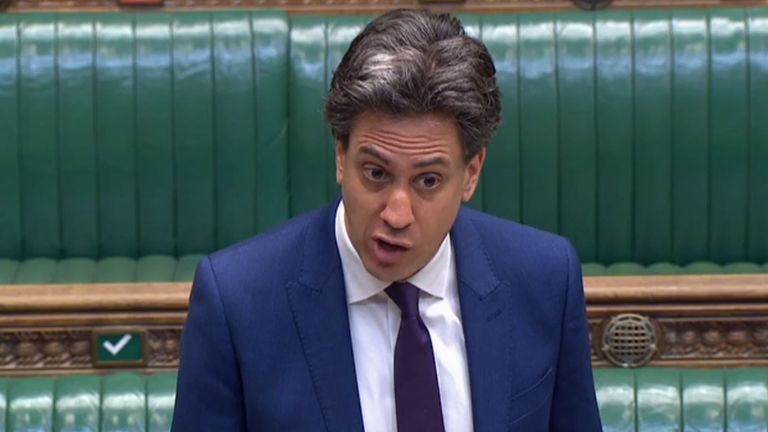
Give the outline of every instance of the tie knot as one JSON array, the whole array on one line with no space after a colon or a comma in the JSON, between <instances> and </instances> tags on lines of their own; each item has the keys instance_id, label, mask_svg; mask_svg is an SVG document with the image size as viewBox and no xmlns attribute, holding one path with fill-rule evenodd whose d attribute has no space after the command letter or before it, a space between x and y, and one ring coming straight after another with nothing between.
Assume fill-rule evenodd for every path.
<instances>
[{"instance_id":1,"label":"tie knot","mask_svg":"<svg viewBox=\"0 0 768 432\"><path fill-rule=\"evenodd\" d=\"M413 318L419 316L418 299L419 301L419 288L407 282L395 282L386 289L386 293L395 303L399 307L404 318Z\"/></svg>"}]
</instances>

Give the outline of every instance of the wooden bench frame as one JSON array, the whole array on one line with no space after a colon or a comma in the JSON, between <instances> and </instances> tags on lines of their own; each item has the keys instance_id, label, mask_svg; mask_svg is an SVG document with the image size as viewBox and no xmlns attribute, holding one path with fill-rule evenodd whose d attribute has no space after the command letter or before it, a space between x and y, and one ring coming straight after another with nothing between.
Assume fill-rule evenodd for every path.
<instances>
[{"instance_id":1,"label":"wooden bench frame","mask_svg":"<svg viewBox=\"0 0 768 432\"><path fill-rule=\"evenodd\" d=\"M144 371L170 370L178 366L179 340L187 311L190 283L128 283L122 284L48 285L0 285L0 375L29 375L96 372L108 370L93 367L92 337L95 332L111 328L131 328L143 330L148 341ZM683 367L768 366L768 274L756 275L657 276L585 277L585 292L592 337L592 360L595 367L612 366L601 351L602 339L606 324L618 314L631 313L646 316L658 331L658 351L649 365Z\"/></svg>"}]
</instances>

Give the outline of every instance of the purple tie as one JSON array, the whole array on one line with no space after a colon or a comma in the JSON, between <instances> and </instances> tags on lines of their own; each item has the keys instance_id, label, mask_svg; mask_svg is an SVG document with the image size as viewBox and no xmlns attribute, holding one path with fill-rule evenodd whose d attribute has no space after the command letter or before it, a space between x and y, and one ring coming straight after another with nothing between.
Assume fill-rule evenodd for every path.
<instances>
[{"instance_id":1,"label":"purple tie","mask_svg":"<svg viewBox=\"0 0 768 432\"><path fill-rule=\"evenodd\" d=\"M432 345L428 330L420 317L418 305L419 289L408 282L396 282L389 286L385 291L401 310L402 317L395 349L394 364L395 397L398 432L443 432L444 428L436 369Z\"/></svg>"}]
</instances>

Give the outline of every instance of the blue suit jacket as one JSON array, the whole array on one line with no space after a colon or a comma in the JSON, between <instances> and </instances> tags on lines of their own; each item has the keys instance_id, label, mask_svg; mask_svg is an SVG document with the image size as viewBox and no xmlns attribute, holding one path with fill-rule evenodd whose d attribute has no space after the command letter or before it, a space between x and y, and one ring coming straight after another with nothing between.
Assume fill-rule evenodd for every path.
<instances>
[{"instance_id":1,"label":"blue suit jacket","mask_svg":"<svg viewBox=\"0 0 768 432\"><path fill-rule=\"evenodd\" d=\"M363 429L350 336L344 281L334 235L335 204L295 219L279 228L213 254L200 262L193 285L188 319L184 329L173 426L173 432L288 431L322 431L351 432ZM523 431L600 431L600 423L593 387L587 326L579 261L570 244L563 238L462 208L452 230L460 300L469 369L474 426L476 432Z\"/></svg>"}]
</instances>

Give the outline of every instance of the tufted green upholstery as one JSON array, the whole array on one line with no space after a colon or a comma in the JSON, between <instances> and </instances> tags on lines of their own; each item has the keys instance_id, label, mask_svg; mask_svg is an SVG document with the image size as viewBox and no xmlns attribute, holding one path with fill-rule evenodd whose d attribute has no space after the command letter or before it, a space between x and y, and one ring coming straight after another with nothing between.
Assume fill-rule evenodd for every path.
<instances>
[{"instance_id":1,"label":"tufted green upholstery","mask_svg":"<svg viewBox=\"0 0 768 432\"><path fill-rule=\"evenodd\" d=\"M179 257L210 252L327 202L338 193L333 174L332 140L322 119L323 98L333 70L351 39L368 19L363 17L287 16L284 12L220 11L214 12L62 14L0 14L0 249L0 277L12 281L74 281L117 280L92 271L92 259L133 281L146 278L132 269L155 256ZM486 42L496 61L504 108L503 123L492 145L484 176L472 205L495 214L566 235L574 242L589 274L670 274L767 271L768 251L768 123L762 120L768 109L768 7L721 9L461 16L469 32ZM6 276L31 262L45 274Z\"/></svg>"},{"instance_id":2,"label":"tufted green upholstery","mask_svg":"<svg viewBox=\"0 0 768 432\"><path fill-rule=\"evenodd\" d=\"M55 378L42 377L26 378L0 378L0 432L161 432L170 430L175 393L176 373L166 373L149 376L124 373L103 376L71 376Z\"/></svg>"},{"instance_id":3,"label":"tufted green upholstery","mask_svg":"<svg viewBox=\"0 0 768 432\"><path fill-rule=\"evenodd\" d=\"M201 256L192 254L177 258L164 255L150 255L135 259L123 257L109 257L97 260L86 258L68 258L57 260L46 258L34 258L21 261L0 259L0 284L96 283L129 282L184 282L192 280L196 266Z\"/></svg>"},{"instance_id":4,"label":"tufted green upholstery","mask_svg":"<svg viewBox=\"0 0 768 432\"><path fill-rule=\"evenodd\" d=\"M768 419L768 370L750 369L716 370L688 369L599 369L595 371L596 390L605 432L632 431L750 431L765 430Z\"/></svg>"},{"instance_id":5,"label":"tufted green upholstery","mask_svg":"<svg viewBox=\"0 0 768 432\"><path fill-rule=\"evenodd\" d=\"M469 33L484 40L496 62L503 99L503 123L491 146L482 184L472 204L495 214L566 235L575 243L583 261L607 264L630 262L643 267L664 261L683 266L700 260L723 264L744 261L764 264L768 259L768 124L761 119L768 110L768 8L618 12L469 16L461 17ZM303 211L327 201L336 193L332 180L331 138L321 120L322 91L329 86L330 66L337 62L345 44L366 22L358 17L302 17L292 19L289 135L292 211Z\"/></svg>"},{"instance_id":6,"label":"tufted green upholstery","mask_svg":"<svg viewBox=\"0 0 768 432\"><path fill-rule=\"evenodd\" d=\"M192 254L177 258L165 255L149 255L136 259L124 257L108 257L96 260L88 258L68 258L57 260L46 258L31 258L23 261L0 259L0 284L95 283L139 282L192 282L196 265L202 255ZM585 276L661 275L741 274L768 273L768 264L762 265L754 263L742 262L720 265L710 262L695 262L684 266L668 263L657 263L647 266L631 262L619 262L607 266L595 263L586 263L581 267Z\"/></svg>"},{"instance_id":7,"label":"tufted green upholstery","mask_svg":"<svg viewBox=\"0 0 768 432\"><path fill-rule=\"evenodd\" d=\"M158 14L0 14L0 129L3 133L0 149L0 257L16 259L125 256L134 258L154 254L177 256L213 251L288 218L286 155L287 53L288 21L284 12L235 12Z\"/></svg>"},{"instance_id":8,"label":"tufted green upholstery","mask_svg":"<svg viewBox=\"0 0 768 432\"><path fill-rule=\"evenodd\" d=\"M581 266L584 276L613 276L636 275L685 275L718 274L745 274L768 273L768 264L763 264L747 262L738 262L721 265L711 262L696 261L687 265L679 265L666 262L655 263L647 266L642 265L635 262L619 262L609 265L604 265L596 263L585 263Z\"/></svg>"},{"instance_id":9,"label":"tufted green upholstery","mask_svg":"<svg viewBox=\"0 0 768 432\"><path fill-rule=\"evenodd\" d=\"M712 369L596 369L595 374L597 396L605 432L658 431L722 431L734 432L764 430L768 421L768 370L760 368L722 370ZM0 378L0 432L44 431L49 432L98 431L107 432L169 431L175 391L175 372L148 376L124 373L103 376L83 376L19 378Z\"/></svg>"}]
</instances>

